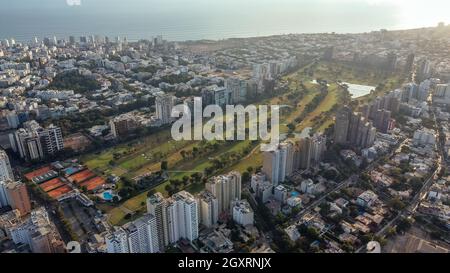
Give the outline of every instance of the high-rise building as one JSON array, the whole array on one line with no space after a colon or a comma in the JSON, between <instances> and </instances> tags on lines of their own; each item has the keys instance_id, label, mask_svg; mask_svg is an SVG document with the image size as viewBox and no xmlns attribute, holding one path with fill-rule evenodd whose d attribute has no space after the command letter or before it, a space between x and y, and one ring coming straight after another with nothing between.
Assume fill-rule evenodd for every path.
<instances>
[{"instance_id":1,"label":"high-rise building","mask_svg":"<svg viewBox=\"0 0 450 273\"><path fill-rule=\"evenodd\" d=\"M427 79L428 80L425 80L419 84L418 97L416 98L420 101L427 101L428 97L429 97L431 85L431 81Z\"/></svg>"},{"instance_id":2,"label":"high-rise building","mask_svg":"<svg viewBox=\"0 0 450 273\"><path fill-rule=\"evenodd\" d=\"M233 220L238 224L244 226L249 225L253 225L254 223L254 213L249 203L245 200L239 200L241 201L237 201L233 202Z\"/></svg>"},{"instance_id":3,"label":"high-rise building","mask_svg":"<svg viewBox=\"0 0 450 273\"><path fill-rule=\"evenodd\" d=\"M160 251L158 243L157 223L155 217L149 213L144 216L121 227L117 228L113 231L106 234L105 239L108 253L155 253Z\"/></svg>"},{"instance_id":4,"label":"high-rise building","mask_svg":"<svg viewBox=\"0 0 450 273\"><path fill-rule=\"evenodd\" d=\"M69 43L70 45L74 45L76 42L76 40L74 36L70 36L69 39Z\"/></svg>"},{"instance_id":5,"label":"high-rise building","mask_svg":"<svg viewBox=\"0 0 450 273\"><path fill-rule=\"evenodd\" d=\"M203 106L206 106L211 104L215 104L221 107L224 107L233 103L232 93L233 91L232 86L229 86L228 88L215 85L211 85L203 88L201 93Z\"/></svg>"},{"instance_id":6,"label":"high-rise building","mask_svg":"<svg viewBox=\"0 0 450 273\"><path fill-rule=\"evenodd\" d=\"M172 109L174 106L174 102L175 98L173 96L166 94L161 94L156 96L155 102L156 112L156 117L160 120L162 124L167 124L171 123L172 119L171 115Z\"/></svg>"},{"instance_id":7,"label":"high-rise building","mask_svg":"<svg viewBox=\"0 0 450 273\"><path fill-rule=\"evenodd\" d=\"M419 91L419 87L417 84L413 83L408 83L403 86L402 101L405 102L409 102L414 99L416 100L418 99Z\"/></svg>"},{"instance_id":8,"label":"high-rise building","mask_svg":"<svg viewBox=\"0 0 450 273\"><path fill-rule=\"evenodd\" d=\"M327 148L326 145L326 136L322 134L315 134L311 139L310 159L312 164L316 165L316 164L320 163Z\"/></svg>"},{"instance_id":9,"label":"high-rise building","mask_svg":"<svg viewBox=\"0 0 450 273\"><path fill-rule=\"evenodd\" d=\"M206 227L209 228L213 226L217 223L219 214L218 201L217 199L211 192L207 191L203 191L198 195L199 213L200 219L200 223Z\"/></svg>"},{"instance_id":10,"label":"high-rise building","mask_svg":"<svg viewBox=\"0 0 450 273\"><path fill-rule=\"evenodd\" d=\"M430 60L424 59L419 62L417 74L417 79L420 81L422 81L430 77L431 75L432 69Z\"/></svg>"},{"instance_id":11,"label":"high-rise building","mask_svg":"<svg viewBox=\"0 0 450 273\"><path fill-rule=\"evenodd\" d=\"M336 115L335 121L334 134L334 139L335 143L339 144L343 144L347 143L347 139L350 121L350 118L352 113L351 109L347 106L345 106L339 110Z\"/></svg>"},{"instance_id":12,"label":"high-rise building","mask_svg":"<svg viewBox=\"0 0 450 273\"><path fill-rule=\"evenodd\" d=\"M64 149L64 143L61 128L52 124L45 128L40 128L38 131L39 137L40 135L42 145L46 155L53 155L60 151Z\"/></svg>"},{"instance_id":13,"label":"high-rise building","mask_svg":"<svg viewBox=\"0 0 450 273\"><path fill-rule=\"evenodd\" d=\"M378 131L379 131L386 134L389 129L389 125L391 121L391 112L387 110L381 109L380 109L376 112L374 120L374 124Z\"/></svg>"},{"instance_id":14,"label":"high-rise building","mask_svg":"<svg viewBox=\"0 0 450 273\"><path fill-rule=\"evenodd\" d=\"M147 208L149 212L153 212L156 214L155 221L156 231L158 238L158 243L162 243L166 246L175 243L181 239L192 241L198 238L198 227L199 223L198 202L191 194L185 191L181 191L173 195L172 197L165 199L158 193L148 198L147 203ZM164 249L159 245L158 245L159 249Z\"/></svg>"},{"instance_id":15,"label":"high-rise building","mask_svg":"<svg viewBox=\"0 0 450 273\"><path fill-rule=\"evenodd\" d=\"M290 142L284 142L270 150L263 153L263 166L262 171L272 183L275 186L284 181L286 177L290 175L295 169L295 165L294 156L295 152L294 145Z\"/></svg>"},{"instance_id":16,"label":"high-rise building","mask_svg":"<svg viewBox=\"0 0 450 273\"><path fill-rule=\"evenodd\" d=\"M15 244L19 244L28 245L33 253L52 253L61 252L61 244L63 244L55 227L49 219L47 211L42 207L36 209L32 210L30 214L24 217L16 217L16 220L6 227L8 233Z\"/></svg>"},{"instance_id":17,"label":"high-rise building","mask_svg":"<svg viewBox=\"0 0 450 273\"><path fill-rule=\"evenodd\" d=\"M185 191L181 191L173 195L168 202L169 237L171 243L176 242L181 239L192 241L198 238L198 204L196 199L189 193Z\"/></svg>"},{"instance_id":18,"label":"high-rise building","mask_svg":"<svg viewBox=\"0 0 450 273\"><path fill-rule=\"evenodd\" d=\"M116 138L126 137L127 136L132 132L138 128L139 124L136 119L136 118L133 114L129 113L125 113L125 114L120 115L113 118L109 121L109 123L112 135Z\"/></svg>"},{"instance_id":19,"label":"high-rise building","mask_svg":"<svg viewBox=\"0 0 450 273\"><path fill-rule=\"evenodd\" d=\"M354 113L346 106L339 110L336 116L335 133L334 137L335 143L342 144L351 145L355 146L359 148L366 148L372 146L375 140L376 130L373 126L371 122L368 122L366 118L365 119L361 113Z\"/></svg>"},{"instance_id":20,"label":"high-rise building","mask_svg":"<svg viewBox=\"0 0 450 273\"><path fill-rule=\"evenodd\" d=\"M0 149L0 181L10 180L14 180L14 178L10 163L9 158L5 151Z\"/></svg>"},{"instance_id":21,"label":"high-rise building","mask_svg":"<svg viewBox=\"0 0 450 273\"><path fill-rule=\"evenodd\" d=\"M6 184L6 191L9 203L12 209L16 209L19 210L21 215L25 215L31 212L31 204L29 195L25 184L21 182L17 181L18 182L12 182L12 181Z\"/></svg>"},{"instance_id":22,"label":"high-rise building","mask_svg":"<svg viewBox=\"0 0 450 273\"><path fill-rule=\"evenodd\" d=\"M168 223L167 220L167 201L161 193L157 192L149 197L147 200L147 213L151 214L155 216L158 236L158 244L161 252L165 251L164 250L165 246L169 245Z\"/></svg>"},{"instance_id":23,"label":"high-rise building","mask_svg":"<svg viewBox=\"0 0 450 273\"><path fill-rule=\"evenodd\" d=\"M445 105L446 106L450 104L450 84L437 84L433 95L433 104Z\"/></svg>"},{"instance_id":24,"label":"high-rise building","mask_svg":"<svg viewBox=\"0 0 450 273\"><path fill-rule=\"evenodd\" d=\"M128 238L127 232L124 229L120 228L116 228L116 230L112 232L106 234L105 239L108 254L109 253L129 253L129 249Z\"/></svg>"},{"instance_id":25,"label":"high-rise building","mask_svg":"<svg viewBox=\"0 0 450 273\"><path fill-rule=\"evenodd\" d=\"M265 175L261 173L258 173L251 176L251 187L254 193L255 193L256 199L260 200L261 202L266 203L272 195L272 192L273 186L271 182L267 180Z\"/></svg>"},{"instance_id":26,"label":"high-rise building","mask_svg":"<svg viewBox=\"0 0 450 273\"><path fill-rule=\"evenodd\" d=\"M299 139L298 144L299 145L298 156L299 168L302 169L306 169L310 168L311 164L312 145L312 141L310 137L305 137L307 138L303 138Z\"/></svg>"},{"instance_id":27,"label":"high-rise building","mask_svg":"<svg viewBox=\"0 0 450 273\"><path fill-rule=\"evenodd\" d=\"M132 222L128 223L122 227L127 234L128 238L128 245L130 253L155 253L159 251L158 238L157 225L156 220L154 216L150 214L147 214L142 217Z\"/></svg>"},{"instance_id":28,"label":"high-rise building","mask_svg":"<svg viewBox=\"0 0 450 273\"><path fill-rule=\"evenodd\" d=\"M13 151L19 154L21 158L27 161L31 161L40 160L44 159L44 151L41 142L40 138L37 132L33 132L29 131L24 128L22 128L11 134L10 133L9 137L11 145Z\"/></svg>"},{"instance_id":29,"label":"high-rise building","mask_svg":"<svg viewBox=\"0 0 450 273\"><path fill-rule=\"evenodd\" d=\"M41 160L48 156L53 155L64 149L64 143L62 133L59 127L52 125L46 128L42 128L37 122L33 121L24 122L24 128L21 128L9 135L10 143L13 151L19 154L21 158L27 161Z\"/></svg>"},{"instance_id":30,"label":"high-rise building","mask_svg":"<svg viewBox=\"0 0 450 273\"><path fill-rule=\"evenodd\" d=\"M45 227L39 227L31 232L29 235L30 239L30 248L33 253L53 253L52 248L52 239L51 234L49 229Z\"/></svg>"},{"instance_id":31,"label":"high-rise building","mask_svg":"<svg viewBox=\"0 0 450 273\"><path fill-rule=\"evenodd\" d=\"M218 209L219 213L229 212L231 208L231 202L234 200L241 200L241 177L240 173L236 172L227 173L229 174L213 177L206 183L205 188L214 195L217 199L218 205Z\"/></svg>"},{"instance_id":32,"label":"high-rise building","mask_svg":"<svg viewBox=\"0 0 450 273\"><path fill-rule=\"evenodd\" d=\"M11 180L0 180L0 207L10 206L9 205L9 201L7 193L7 184L11 182Z\"/></svg>"},{"instance_id":33,"label":"high-rise building","mask_svg":"<svg viewBox=\"0 0 450 273\"><path fill-rule=\"evenodd\" d=\"M413 69L414 65L415 55L412 53L407 56L404 72L405 71L407 73L411 73Z\"/></svg>"},{"instance_id":34,"label":"high-rise building","mask_svg":"<svg viewBox=\"0 0 450 273\"><path fill-rule=\"evenodd\" d=\"M234 105L235 104L242 102L246 100L247 92L247 81L241 79L237 77L231 77L225 80L225 87L231 94L231 101Z\"/></svg>"},{"instance_id":35,"label":"high-rise building","mask_svg":"<svg viewBox=\"0 0 450 273\"><path fill-rule=\"evenodd\" d=\"M9 111L6 113L6 117L9 127L14 129L18 128L20 123L19 118L16 112L17 111Z\"/></svg>"},{"instance_id":36,"label":"high-rise building","mask_svg":"<svg viewBox=\"0 0 450 273\"><path fill-rule=\"evenodd\" d=\"M287 177L291 175L295 169L294 168L294 144L290 141L285 141L280 144L280 149L284 155L281 156L286 157L286 161L282 163L284 163L284 173L284 177Z\"/></svg>"}]
</instances>

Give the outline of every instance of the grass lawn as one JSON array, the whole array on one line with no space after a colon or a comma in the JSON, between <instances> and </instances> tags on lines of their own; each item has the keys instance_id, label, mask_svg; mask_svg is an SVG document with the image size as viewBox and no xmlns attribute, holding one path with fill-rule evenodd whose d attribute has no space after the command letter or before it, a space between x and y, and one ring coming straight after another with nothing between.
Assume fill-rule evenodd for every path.
<instances>
[{"instance_id":1,"label":"grass lawn","mask_svg":"<svg viewBox=\"0 0 450 273\"><path fill-rule=\"evenodd\" d=\"M337 85L337 80L358 84L363 84L377 86L381 83L383 86L382 90L389 90L397 86L401 80L398 76L387 76L367 70L356 69L342 64L321 62L307 66L283 78L289 85L289 92L281 96L264 100L258 104L268 104L289 105L293 109L286 114L281 116L280 129L281 134L288 132L287 124L295 123L295 131L300 132L307 127L312 127L317 131L323 131L333 124L331 109L339 102L339 95L340 89ZM191 150L200 143L184 141L180 142L168 141L170 131L166 130L155 136L150 136L140 141L134 141L131 146L127 144L122 144L98 154L88 155L82 159L90 168L111 172L129 177L133 177L160 169L160 161L153 158L156 154L162 155L163 160L167 160L170 179L181 179L185 176L189 176L195 172L202 172L211 165L210 159L228 152L240 152L248 146L250 141L243 141L221 146L219 150L204 156L184 161L180 153L181 150ZM142 210L148 193L144 192L126 201L119 207L109 209L109 221L116 225L125 223L124 217L128 213ZM223 173L235 170L242 172L246 171L248 167L256 168L262 166L263 160L259 146L255 146L250 153L235 164L225 169ZM305 106L313 100L319 93L319 85L310 82L315 79L327 80L329 84L328 94L315 109L306 115L304 119L296 124L295 119L305 111ZM190 184L185 190L195 194L204 189L204 184ZM125 153L122 157L116 161L116 167L112 167L108 164L113 158L113 153ZM164 182L153 189L167 196L165 186L170 182ZM289 94L300 99L294 105L293 100L288 98ZM302 82L306 89L300 88Z\"/></svg>"},{"instance_id":2,"label":"grass lawn","mask_svg":"<svg viewBox=\"0 0 450 273\"><path fill-rule=\"evenodd\" d=\"M327 112L333 108L338 101L338 93L337 95L338 90L337 86L334 84L329 87L327 95L317 107L305 117L305 119L296 126L296 132L302 132L304 128L311 127L317 125L317 121L316 119L320 117L323 113ZM332 119L328 116L328 120Z\"/></svg>"}]
</instances>

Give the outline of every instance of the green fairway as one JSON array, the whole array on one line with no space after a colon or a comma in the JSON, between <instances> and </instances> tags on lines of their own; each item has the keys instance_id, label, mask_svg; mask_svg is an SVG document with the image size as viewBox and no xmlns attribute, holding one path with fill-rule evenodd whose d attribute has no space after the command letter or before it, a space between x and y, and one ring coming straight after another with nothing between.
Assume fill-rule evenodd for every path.
<instances>
[{"instance_id":1,"label":"green fairway","mask_svg":"<svg viewBox=\"0 0 450 273\"><path fill-rule=\"evenodd\" d=\"M191 152L194 148L202 149L201 142L189 141L178 142L170 140L169 129L154 136L148 136L142 140L120 145L114 148L108 149L101 153L84 157L83 161L91 168L117 173L132 178L136 176L160 170L160 160L168 161L168 173L171 179L181 180L185 176L190 177L194 172L204 173L206 168L212 168L212 159L235 154L239 154L242 158L231 160L235 163L221 170L214 170L213 175L236 170L242 173L250 167L254 169L262 165L262 155L258 145L252 145L250 153L242 153L250 145L249 141L234 142L220 145L218 149L193 158L184 158L180 152ZM286 105L291 108L281 116L280 125L280 132L285 133L289 131L287 124L293 123L295 132L300 132L307 127L313 127L314 131L322 132L333 124L333 116L336 105L344 103L343 89L338 86L338 81L377 86L381 84L381 92L398 85L401 80L400 76L388 76L372 71L357 69L341 64L321 62L310 65L282 78L288 83L289 90L283 95L261 101L260 104L271 104ZM127 200L120 206L113 208L108 212L109 220L112 224L123 224L127 213L138 211L142 212L148 190ZM312 102L320 93L320 85L313 83L317 79L325 80L329 83L327 95L312 109L306 113L306 106ZM183 189L196 194L204 188L203 183L193 183ZM169 183L168 181L157 186L152 190L168 195L165 188ZM119 159L114 159L114 154L122 154ZM110 166L111 160L114 160L115 166Z\"/></svg>"}]
</instances>

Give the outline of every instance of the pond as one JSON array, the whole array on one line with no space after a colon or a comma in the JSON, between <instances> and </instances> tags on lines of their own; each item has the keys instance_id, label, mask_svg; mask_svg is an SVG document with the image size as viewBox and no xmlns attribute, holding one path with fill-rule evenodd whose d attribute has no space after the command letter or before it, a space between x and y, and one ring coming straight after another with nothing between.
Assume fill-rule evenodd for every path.
<instances>
[{"instance_id":1,"label":"pond","mask_svg":"<svg viewBox=\"0 0 450 273\"><path fill-rule=\"evenodd\" d=\"M348 87L348 89L352 97L353 98L357 98L370 94L371 91L376 89L376 87L367 85L352 84L350 83L343 82L344 85L345 83Z\"/></svg>"}]
</instances>

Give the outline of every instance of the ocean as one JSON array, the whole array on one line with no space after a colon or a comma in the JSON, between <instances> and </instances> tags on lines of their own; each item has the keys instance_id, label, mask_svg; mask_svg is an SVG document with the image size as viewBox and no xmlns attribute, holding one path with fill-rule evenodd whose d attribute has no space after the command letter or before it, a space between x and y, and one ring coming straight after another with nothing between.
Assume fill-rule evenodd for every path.
<instances>
[{"instance_id":1,"label":"ocean","mask_svg":"<svg viewBox=\"0 0 450 273\"><path fill-rule=\"evenodd\" d=\"M134 40L162 35L166 39L174 41L209 39L221 39L235 37L247 37L294 33L314 33L323 32L356 33L388 28L388 29L408 27L408 22L404 22L402 14L402 6L383 0L245 0L1 0L0 17L0 39L13 38L19 41L28 41L35 37L41 38L48 37L66 38L70 36L94 35L119 36ZM434 25L439 17L434 13L433 22L429 25ZM411 22L417 21L412 15Z\"/></svg>"}]
</instances>

